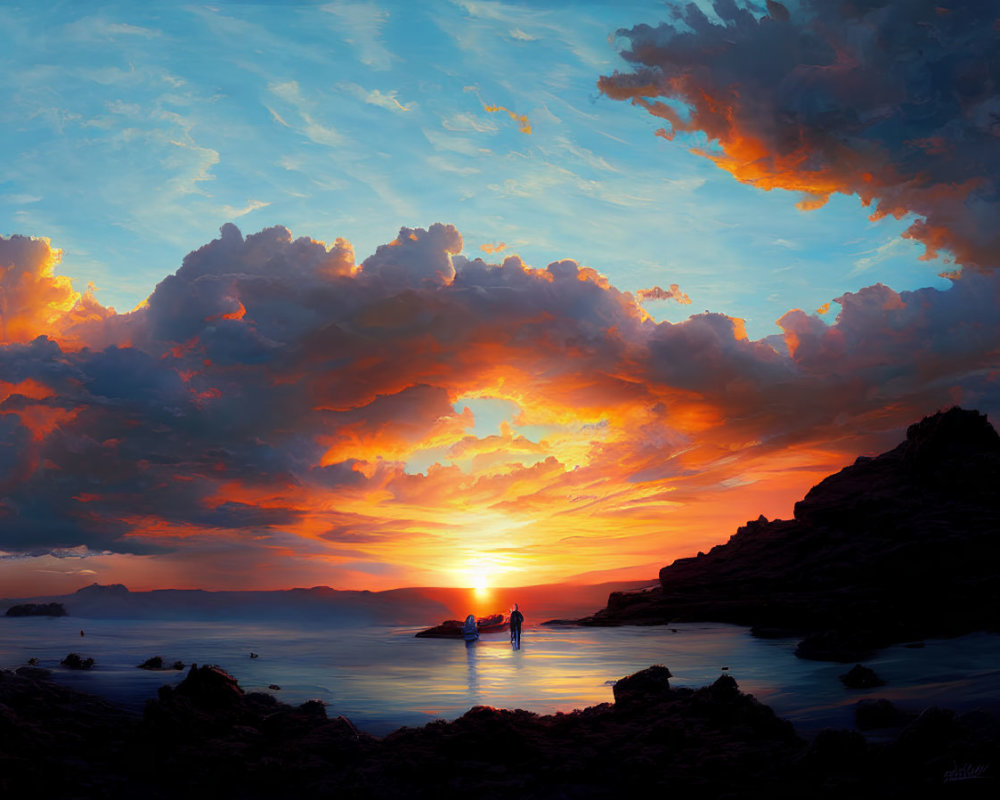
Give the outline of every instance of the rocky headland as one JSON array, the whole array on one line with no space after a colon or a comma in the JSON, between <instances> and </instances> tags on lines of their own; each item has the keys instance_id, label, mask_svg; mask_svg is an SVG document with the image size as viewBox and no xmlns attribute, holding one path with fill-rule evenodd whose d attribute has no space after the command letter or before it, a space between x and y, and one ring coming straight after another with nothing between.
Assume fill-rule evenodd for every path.
<instances>
[{"instance_id":1,"label":"rocky headland","mask_svg":"<svg viewBox=\"0 0 1000 800\"><path fill-rule=\"evenodd\" d=\"M678 559L660 571L660 585L644 592L612 592L606 608L578 622L586 625L663 624L679 621L718 621L749 625L760 636L799 636L799 656L827 660L855 661L886 644L1000 628L1000 437L983 414L955 407L911 425L902 444L876 457L864 457L814 486L794 508L794 519L769 521L764 516L743 526L726 542L697 557Z\"/></svg>"},{"instance_id":2,"label":"rocky headland","mask_svg":"<svg viewBox=\"0 0 1000 800\"><path fill-rule=\"evenodd\" d=\"M162 687L140 717L127 714L111 704L55 684L28 668L0 673L0 797L168 799L179 797L247 798L433 798L463 796L482 798L619 798L659 791L674 797L804 798L875 797L993 797L1000 758L1000 726L994 717L978 712L961 715L931 707L918 716L902 714L885 699L858 705L858 727L881 729L879 740L870 740L857 730L828 730L807 742L766 706L740 691L735 679L727 675L700 689L672 688L668 669L657 665L616 682L613 703L549 716L477 706L455 721L401 729L381 739L359 732L346 718L330 718L318 700L291 707L264 693L245 693L236 680L218 667L193 666L181 684Z\"/></svg>"}]
</instances>

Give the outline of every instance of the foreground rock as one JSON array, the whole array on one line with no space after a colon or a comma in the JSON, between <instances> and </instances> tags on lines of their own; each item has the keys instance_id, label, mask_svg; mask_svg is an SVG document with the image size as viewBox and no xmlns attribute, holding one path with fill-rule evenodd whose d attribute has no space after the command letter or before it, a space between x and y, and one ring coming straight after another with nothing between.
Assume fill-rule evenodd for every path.
<instances>
[{"instance_id":1,"label":"foreground rock","mask_svg":"<svg viewBox=\"0 0 1000 800\"><path fill-rule=\"evenodd\" d=\"M855 707L855 725L861 731L903 726L907 722L911 721L911 716L902 711L888 699L882 698L860 700Z\"/></svg>"},{"instance_id":2,"label":"foreground rock","mask_svg":"<svg viewBox=\"0 0 1000 800\"><path fill-rule=\"evenodd\" d=\"M330 719L316 700L293 708L266 694L247 693L219 667L194 667L179 685L163 687L140 720L96 699L43 681L0 671L0 797L159 799L182 797L247 798L431 798L465 796L480 798L614 798L634 796L802 798L948 796L949 776L975 775L962 782L963 797L993 797L995 772L1000 765L1000 725L991 717L930 709L902 729L893 744L872 745L858 731L827 731L810 744L798 738L790 724L740 689L728 674L700 690L671 688L666 667L650 667L615 684L615 703L549 716L477 706L453 722L435 722L420 728L403 728L380 740L360 732L345 718Z\"/></svg>"},{"instance_id":3,"label":"foreground rock","mask_svg":"<svg viewBox=\"0 0 1000 800\"><path fill-rule=\"evenodd\" d=\"M660 571L660 586L651 591L611 594L607 608L580 622L591 625L658 624L687 620L714 620L749 625L762 635L810 635L799 650L801 656L852 662L889 643L1000 628L1000 573L996 568L1000 554L1000 437L982 414L955 408L910 426L905 442L876 458L863 458L817 485L795 506L794 519L769 521L763 517L740 528L728 542L694 558L680 559Z\"/></svg>"},{"instance_id":4,"label":"foreground rock","mask_svg":"<svg viewBox=\"0 0 1000 800\"><path fill-rule=\"evenodd\" d=\"M117 789L127 782L128 761L131 757L131 741L138 727L138 720L110 703L52 683L38 670L21 667L16 673L0 670L0 798L67 798L126 797Z\"/></svg>"}]
</instances>

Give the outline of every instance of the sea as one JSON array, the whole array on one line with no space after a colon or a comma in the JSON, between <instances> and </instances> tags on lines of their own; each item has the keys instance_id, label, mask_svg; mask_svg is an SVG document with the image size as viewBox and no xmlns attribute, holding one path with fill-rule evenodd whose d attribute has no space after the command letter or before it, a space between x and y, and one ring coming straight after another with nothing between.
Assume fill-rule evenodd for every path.
<instances>
[{"instance_id":1,"label":"sea","mask_svg":"<svg viewBox=\"0 0 1000 800\"><path fill-rule=\"evenodd\" d=\"M864 692L845 688L838 677L853 665L802 660L794 656L795 640L754 639L746 628L732 625L692 623L663 627L588 628L569 626L537 626L524 629L520 650L513 648L506 634L490 634L469 645L459 640L415 638L418 627L337 628L314 623L277 623L0 617L0 669L14 669L34 658L62 684L109 699L139 714L161 685L179 683L186 671L146 671L136 666L155 655L165 661L217 665L234 676L245 690L267 692L292 705L315 699L325 703L329 717L346 716L360 729L380 737L402 726L419 726L438 719L454 720L476 705L524 709L546 715L613 701L614 681L656 663L670 668L673 686L696 688L711 683L724 673L734 676L742 691L755 695L808 736L826 727L852 727L855 703L864 698L885 697L914 713L934 704L961 712L976 709L1000 712L1000 635L984 633L888 647L866 662L887 684ZM92 670L75 672L59 665L70 651L96 660Z\"/></svg>"}]
</instances>

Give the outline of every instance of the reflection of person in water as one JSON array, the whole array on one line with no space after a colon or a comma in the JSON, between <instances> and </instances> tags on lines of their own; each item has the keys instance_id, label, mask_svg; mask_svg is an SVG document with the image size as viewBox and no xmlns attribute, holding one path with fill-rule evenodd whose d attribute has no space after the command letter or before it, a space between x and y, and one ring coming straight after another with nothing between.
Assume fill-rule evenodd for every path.
<instances>
[{"instance_id":1,"label":"reflection of person in water","mask_svg":"<svg viewBox=\"0 0 1000 800\"><path fill-rule=\"evenodd\" d=\"M480 694L478 667L478 653L479 647L475 640L465 642L467 662L468 703L471 705L479 705L484 701Z\"/></svg>"},{"instance_id":2,"label":"reflection of person in water","mask_svg":"<svg viewBox=\"0 0 1000 800\"><path fill-rule=\"evenodd\" d=\"M467 616L462 631L463 638L468 642L477 641L479 637L475 616L471 614Z\"/></svg>"},{"instance_id":3,"label":"reflection of person in water","mask_svg":"<svg viewBox=\"0 0 1000 800\"><path fill-rule=\"evenodd\" d=\"M520 645L521 629L524 618L518 607L516 602L510 616L510 631L511 643L514 649L519 649Z\"/></svg>"}]
</instances>

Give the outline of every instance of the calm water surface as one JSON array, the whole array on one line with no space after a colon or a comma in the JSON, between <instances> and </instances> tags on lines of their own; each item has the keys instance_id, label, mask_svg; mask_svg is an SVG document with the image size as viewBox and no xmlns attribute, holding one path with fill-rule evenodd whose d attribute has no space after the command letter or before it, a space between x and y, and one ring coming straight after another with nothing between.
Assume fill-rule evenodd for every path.
<instances>
[{"instance_id":1,"label":"calm water surface","mask_svg":"<svg viewBox=\"0 0 1000 800\"><path fill-rule=\"evenodd\" d=\"M462 641L414 638L415 628L330 629L314 626L176 621L85 620L69 618L0 619L0 668L13 669L35 656L62 683L109 698L138 711L160 685L179 682L185 673L140 671L136 665L157 654L169 662L217 664L235 676L247 691L271 691L281 700L295 705L311 698L324 701L331 716L344 715L366 731L380 736L402 725L420 725L437 718L454 719L476 704L552 713L612 701L612 682L651 664L665 664L675 676L672 685L696 688L715 680L726 666L744 691L751 693L807 732L827 726L850 726L856 701L865 696L888 697L915 710L933 704L955 708L1000 707L1000 635L977 634L950 640L930 640L921 650L892 646L868 662L889 684L867 692L847 691L837 679L850 665L806 661L793 657L794 640L755 640L745 628L720 624L683 624L672 627L571 628L539 627L525 629L520 650L513 651L505 634L491 635L468 647ZM90 672L73 672L58 666L69 651L94 658L97 666Z\"/></svg>"}]
</instances>

